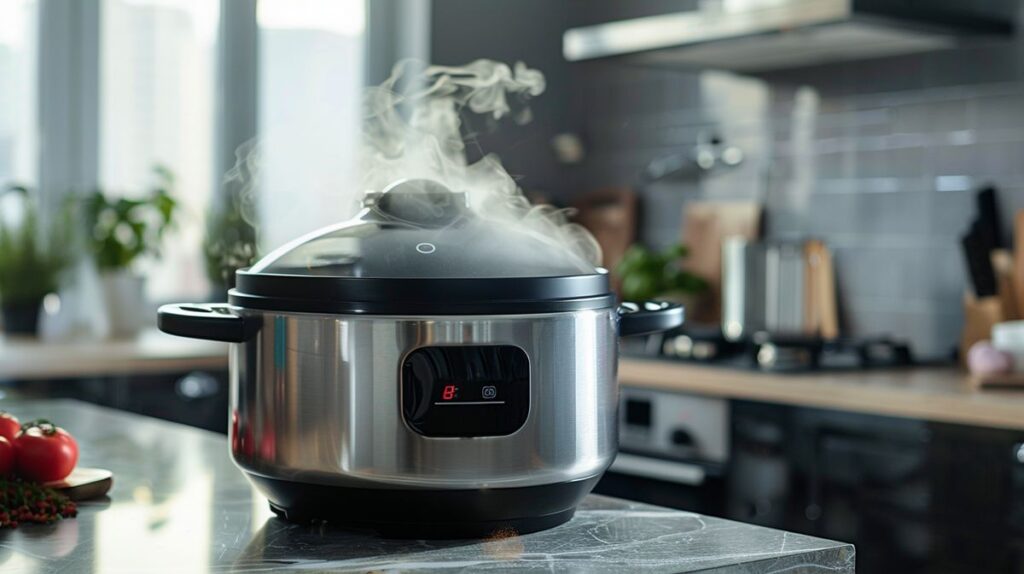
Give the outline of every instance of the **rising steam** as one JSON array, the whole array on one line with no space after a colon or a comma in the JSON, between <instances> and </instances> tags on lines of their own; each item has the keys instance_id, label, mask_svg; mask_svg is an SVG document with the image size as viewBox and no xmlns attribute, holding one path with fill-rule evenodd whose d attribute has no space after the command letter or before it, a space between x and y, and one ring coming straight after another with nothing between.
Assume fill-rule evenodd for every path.
<instances>
[{"instance_id":1,"label":"rising steam","mask_svg":"<svg viewBox=\"0 0 1024 574\"><path fill-rule=\"evenodd\" d=\"M488 154L472 164L467 159L461 114L474 113L498 121L510 115L518 124L530 121L528 99L545 91L544 75L520 62L511 68L503 63L480 59L461 67L423 66L414 61L404 61L395 66L390 77L381 85L367 89L363 101L363 124L360 154L361 188L364 192L381 191L399 179L425 179L437 181L454 192L466 193L471 207L481 216L500 224L511 225L559 244L593 265L600 265L601 253L596 240L582 227L568 221L566 212L552 207L531 205L495 154ZM248 144L238 149L236 167L229 173L227 181L239 195L243 205L250 206L242 212L251 221L255 221L253 190L260 171L260 146Z\"/></svg>"},{"instance_id":2,"label":"rising steam","mask_svg":"<svg viewBox=\"0 0 1024 574\"><path fill-rule=\"evenodd\" d=\"M600 265L600 247L583 227L567 222L565 213L548 206L532 206L496 156L491 153L473 164L467 161L460 114L467 111L500 119L513 111L509 98L521 106L516 118L521 124L529 120L527 100L545 90L544 75L520 62L512 68L502 63L488 60L477 60L463 67L428 66L417 75L411 74L415 62L402 62L395 67L390 78L379 86L368 90L364 99L364 122L361 163L364 190L380 190L400 178L436 180L454 191L467 193L472 208L482 216L518 225L558 242L593 264Z\"/></svg>"}]
</instances>

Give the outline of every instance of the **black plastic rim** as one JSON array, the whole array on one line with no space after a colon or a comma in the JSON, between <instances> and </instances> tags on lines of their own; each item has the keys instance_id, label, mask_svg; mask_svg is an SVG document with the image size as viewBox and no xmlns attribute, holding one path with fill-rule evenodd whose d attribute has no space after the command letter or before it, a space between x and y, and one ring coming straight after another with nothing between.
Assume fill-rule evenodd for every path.
<instances>
[{"instance_id":1,"label":"black plastic rim","mask_svg":"<svg viewBox=\"0 0 1024 574\"><path fill-rule=\"evenodd\" d=\"M523 534L552 527L570 520L576 507L595 486L600 476L559 483L515 488L493 488L441 490L437 489L380 489L352 488L303 483L246 473L269 499L273 511L286 520L302 523L325 520L330 524L348 528L371 529L387 537L404 538L467 538L484 537L511 530Z\"/></svg>"},{"instance_id":2,"label":"black plastic rim","mask_svg":"<svg viewBox=\"0 0 1024 574\"><path fill-rule=\"evenodd\" d=\"M466 278L382 278L326 277L256 273L240 270L236 274L236 288L229 291L229 302L240 307L274 311L344 314L403 315L516 314L569 311L612 307L616 304L606 274L550 277Z\"/></svg>"}]
</instances>

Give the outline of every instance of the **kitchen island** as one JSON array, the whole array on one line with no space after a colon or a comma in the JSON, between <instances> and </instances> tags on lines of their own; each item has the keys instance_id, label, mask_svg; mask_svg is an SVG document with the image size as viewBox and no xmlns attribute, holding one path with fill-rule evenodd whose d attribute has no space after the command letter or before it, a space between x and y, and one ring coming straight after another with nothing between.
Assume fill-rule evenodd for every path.
<instances>
[{"instance_id":1,"label":"kitchen island","mask_svg":"<svg viewBox=\"0 0 1024 574\"><path fill-rule=\"evenodd\" d=\"M485 540L418 541L385 539L322 525L292 525L273 516L264 498L254 491L230 461L226 437L201 430L72 401L3 401L0 406L23 419L46 417L66 428L79 439L80 465L112 469L115 482L108 499L81 503L78 517L47 526L30 525L0 532L0 572L182 572L303 570L353 572L384 570L617 572L628 571L673 572L854 572L855 554L852 545L592 494L569 523L553 529L522 536L511 535Z\"/></svg>"}]
</instances>

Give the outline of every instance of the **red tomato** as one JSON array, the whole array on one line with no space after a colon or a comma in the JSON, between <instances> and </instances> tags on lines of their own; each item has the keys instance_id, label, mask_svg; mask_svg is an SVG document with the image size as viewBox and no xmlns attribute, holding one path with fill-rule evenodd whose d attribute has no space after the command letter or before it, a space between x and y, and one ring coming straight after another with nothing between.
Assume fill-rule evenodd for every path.
<instances>
[{"instance_id":1,"label":"red tomato","mask_svg":"<svg viewBox=\"0 0 1024 574\"><path fill-rule=\"evenodd\" d=\"M15 465L15 452L13 444L4 437L0 437L0 476L5 476L10 474L14 471Z\"/></svg>"},{"instance_id":2,"label":"red tomato","mask_svg":"<svg viewBox=\"0 0 1024 574\"><path fill-rule=\"evenodd\" d=\"M73 437L64 430L45 420L37 420L24 425L14 441L15 462L19 475L26 479L39 482L49 482L63 479L71 473L77 463L78 455L78 446Z\"/></svg>"},{"instance_id":3,"label":"red tomato","mask_svg":"<svg viewBox=\"0 0 1024 574\"><path fill-rule=\"evenodd\" d=\"M17 418L9 413L0 411L0 437L4 437L13 443L14 440L21 427L21 425Z\"/></svg>"}]
</instances>

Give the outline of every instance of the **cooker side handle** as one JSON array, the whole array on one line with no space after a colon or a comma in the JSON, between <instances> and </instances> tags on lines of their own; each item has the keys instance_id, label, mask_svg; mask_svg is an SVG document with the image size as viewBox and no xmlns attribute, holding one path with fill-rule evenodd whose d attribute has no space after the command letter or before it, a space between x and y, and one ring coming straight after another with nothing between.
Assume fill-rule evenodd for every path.
<instances>
[{"instance_id":1,"label":"cooker side handle","mask_svg":"<svg viewBox=\"0 0 1024 574\"><path fill-rule=\"evenodd\" d=\"M681 326L684 322L684 307L679 304L665 302L651 301L642 303L622 302L618 308L619 320L619 335L624 336L641 335L670 330Z\"/></svg>"},{"instance_id":2,"label":"cooker side handle","mask_svg":"<svg viewBox=\"0 0 1024 574\"><path fill-rule=\"evenodd\" d=\"M170 304L161 306L158 310L158 328L165 333L191 338L240 343L248 339L251 329L247 328L245 319L235 313L230 305L225 303L212 304L205 303L201 304Z\"/></svg>"}]
</instances>

